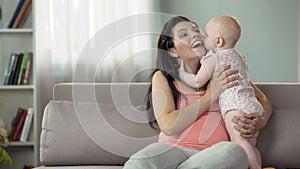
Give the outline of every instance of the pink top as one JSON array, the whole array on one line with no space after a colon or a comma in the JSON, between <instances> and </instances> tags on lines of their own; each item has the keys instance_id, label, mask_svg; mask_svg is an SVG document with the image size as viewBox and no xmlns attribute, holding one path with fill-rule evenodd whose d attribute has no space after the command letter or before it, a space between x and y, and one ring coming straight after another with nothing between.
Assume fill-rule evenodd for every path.
<instances>
[{"instance_id":1,"label":"pink top","mask_svg":"<svg viewBox=\"0 0 300 169\"><path fill-rule=\"evenodd\" d=\"M193 148L201 150L211 146L216 143L222 141L229 141L229 139L223 119L220 113L219 105L215 101L207 111L206 111L192 124L188 127L181 133L176 135L168 136L161 132L159 136L159 142L166 143L174 145L181 146L189 148ZM178 108L180 109L190 104L200 97L204 95L205 92L193 92L185 91L179 88L175 82L177 89L184 95L178 99Z\"/></svg>"}]
</instances>

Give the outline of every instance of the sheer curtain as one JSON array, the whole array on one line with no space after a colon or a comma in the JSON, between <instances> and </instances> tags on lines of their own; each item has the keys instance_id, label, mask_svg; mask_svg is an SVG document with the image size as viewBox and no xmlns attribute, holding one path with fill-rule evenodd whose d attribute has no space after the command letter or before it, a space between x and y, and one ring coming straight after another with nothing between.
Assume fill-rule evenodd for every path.
<instances>
[{"instance_id":1,"label":"sheer curtain","mask_svg":"<svg viewBox=\"0 0 300 169\"><path fill-rule=\"evenodd\" d=\"M41 98L41 106L45 105L52 97L52 89L55 84L62 82L121 82L144 81L148 78L144 75L155 65L155 55L153 49L155 46L155 39L162 26L156 24L158 19L144 13L154 12L158 5L158 1L148 0L48 0L37 0L35 4L36 51L37 73ZM153 28L156 30L140 30L140 26L145 27Z\"/></svg>"}]
</instances>

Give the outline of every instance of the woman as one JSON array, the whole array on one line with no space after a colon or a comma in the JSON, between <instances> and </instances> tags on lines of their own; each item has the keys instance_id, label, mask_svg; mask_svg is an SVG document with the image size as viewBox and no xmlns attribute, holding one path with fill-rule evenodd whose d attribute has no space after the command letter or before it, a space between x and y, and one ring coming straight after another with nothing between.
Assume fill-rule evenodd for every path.
<instances>
[{"instance_id":1,"label":"woman","mask_svg":"<svg viewBox=\"0 0 300 169\"><path fill-rule=\"evenodd\" d=\"M187 70L185 70L196 74L200 67L200 56L204 56L207 52L203 45L203 35L201 34L197 25L186 18L182 17L173 17L165 25L158 41L158 45L157 68L154 72L151 81L148 105L161 131L159 138L159 142L149 145L132 156L124 165L124 169L174 169L205 168L244 169L248 168L248 163L246 155L241 147L233 143L229 142L229 138L216 101L221 93L226 89L238 84L234 81L238 78L235 71L226 66L216 72L210 82L205 88L195 89L190 87L180 80L178 73L178 69L182 60ZM260 117L255 115L250 116L236 117L232 120L236 123L236 129L245 137L250 137L257 131L265 126L272 112L270 102L254 84L253 86L257 97L264 107L264 116Z\"/></svg>"}]
</instances>

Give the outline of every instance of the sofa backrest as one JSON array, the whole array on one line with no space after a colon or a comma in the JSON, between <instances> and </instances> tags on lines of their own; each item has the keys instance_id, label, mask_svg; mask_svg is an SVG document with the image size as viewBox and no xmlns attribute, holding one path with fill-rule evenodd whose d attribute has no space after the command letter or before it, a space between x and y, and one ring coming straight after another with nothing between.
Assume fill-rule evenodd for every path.
<instances>
[{"instance_id":1,"label":"sofa backrest","mask_svg":"<svg viewBox=\"0 0 300 169\"><path fill-rule=\"evenodd\" d=\"M145 99L147 91L149 87L149 83L76 83L78 84L72 83L63 83L55 85L53 92L53 100L69 101L84 102L92 102L112 104L128 105L132 105L136 106L145 104Z\"/></svg>"},{"instance_id":2,"label":"sofa backrest","mask_svg":"<svg viewBox=\"0 0 300 169\"><path fill-rule=\"evenodd\" d=\"M145 110L145 98L149 85L148 83L97 83L93 84L75 83L65 83L54 86L53 100L45 108L42 127L41 140L41 162L45 165L89 165L93 164L108 165L122 165L128 158L132 154L149 144L157 141L159 130L154 129L149 126L147 116ZM300 120L300 84L266 83L260 83L256 85L268 96L272 103L273 107L273 114L265 128L260 133L257 145L261 153L264 166L272 166L278 169L283 168L300 168L300 160L297 159L300 155L300 132L298 131L300 127L299 118Z\"/></svg>"}]
</instances>

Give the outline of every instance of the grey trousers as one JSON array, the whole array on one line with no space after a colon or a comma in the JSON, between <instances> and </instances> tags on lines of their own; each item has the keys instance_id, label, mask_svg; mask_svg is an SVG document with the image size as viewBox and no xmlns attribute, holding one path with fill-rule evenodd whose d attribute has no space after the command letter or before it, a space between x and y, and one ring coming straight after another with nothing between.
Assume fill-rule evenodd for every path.
<instances>
[{"instance_id":1,"label":"grey trousers","mask_svg":"<svg viewBox=\"0 0 300 169\"><path fill-rule=\"evenodd\" d=\"M123 169L248 169L248 163L247 156L244 150L238 145L231 142L220 142L210 147L203 150L199 150L187 148L161 143L154 143L149 145L143 149L134 154L130 158L125 164Z\"/></svg>"}]
</instances>

